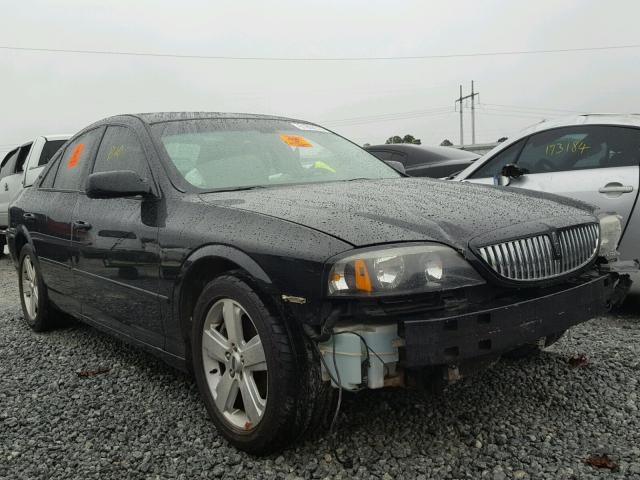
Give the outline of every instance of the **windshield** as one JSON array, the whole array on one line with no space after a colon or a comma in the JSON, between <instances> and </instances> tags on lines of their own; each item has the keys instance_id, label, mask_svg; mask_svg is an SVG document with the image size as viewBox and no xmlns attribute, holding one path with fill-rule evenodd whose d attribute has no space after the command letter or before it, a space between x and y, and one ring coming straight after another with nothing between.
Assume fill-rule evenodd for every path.
<instances>
[{"instance_id":1,"label":"windshield","mask_svg":"<svg viewBox=\"0 0 640 480\"><path fill-rule=\"evenodd\" d=\"M152 130L160 139L174 165L187 182L201 189L210 190L335 181L345 181L362 178L372 179L395 178L400 176L397 172L367 152L346 140L315 125L281 120L259 119L204 119L166 122L153 125Z\"/></svg>"}]
</instances>

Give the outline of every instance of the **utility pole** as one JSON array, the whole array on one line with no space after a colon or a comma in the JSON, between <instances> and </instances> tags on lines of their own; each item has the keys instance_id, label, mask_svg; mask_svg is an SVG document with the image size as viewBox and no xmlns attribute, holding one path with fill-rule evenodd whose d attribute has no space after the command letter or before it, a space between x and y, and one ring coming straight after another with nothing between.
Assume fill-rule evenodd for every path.
<instances>
[{"instance_id":1,"label":"utility pole","mask_svg":"<svg viewBox=\"0 0 640 480\"><path fill-rule=\"evenodd\" d=\"M475 99L474 86L474 82L472 79L471 84L471 110L472 140L472 144L476 145L475 144L476 142L475 131L475 105L474 101Z\"/></svg>"},{"instance_id":2,"label":"utility pole","mask_svg":"<svg viewBox=\"0 0 640 480\"><path fill-rule=\"evenodd\" d=\"M462 85L460 85L460 91L459 100L458 100L460 104L460 145L462 146L464 145L463 126L463 106Z\"/></svg>"},{"instance_id":3,"label":"utility pole","mask_svg":"<svg viewBox=\"0 0 640 480\"><path fill-rule=\"evenodd\" d=\"M455 102L455 104L460 104L460 146L464 146L463 125L463 101L470 98L471 100L472 126L472 144L475 144L475 97L480 95L474 89L474 83L472 80L471 85L471 94L469 95L463 96L462 91L462 85L460 85L460 91L459 98Z\"/></svg>"}]
</instances>

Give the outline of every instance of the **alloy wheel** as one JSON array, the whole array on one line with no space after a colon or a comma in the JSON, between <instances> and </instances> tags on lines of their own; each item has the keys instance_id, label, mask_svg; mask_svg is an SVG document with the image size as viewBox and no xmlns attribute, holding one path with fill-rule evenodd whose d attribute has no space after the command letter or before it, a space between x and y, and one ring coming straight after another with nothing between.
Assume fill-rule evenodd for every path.
<instances>
[{"instance_id":1,"label":"alloy wheel","mask_svg":"<svg viewBox=\"0 0 640 480\"><path fill-rule=\"evenodd\" d=\"M202 350L205 376L216 407L225 419L231 426L247 431L255 428L264 415L267 399L267 364L261 339L254 324L246 310L236 301L225 297L213 304L207 313L202 334Z\"/></svg>"},{"instance_id":2,"label":"alloy wheel","mask_svg":"<svg viewBox=\"0 0 640 480\"><path fill-rule=\"evenodd\" d=\"M27 315L33 320L36 318L38 311L38 300L39 296L35 267L30 256L26 255L23 261L22 268L22 293Z\"/></svg>"}]
</instances>

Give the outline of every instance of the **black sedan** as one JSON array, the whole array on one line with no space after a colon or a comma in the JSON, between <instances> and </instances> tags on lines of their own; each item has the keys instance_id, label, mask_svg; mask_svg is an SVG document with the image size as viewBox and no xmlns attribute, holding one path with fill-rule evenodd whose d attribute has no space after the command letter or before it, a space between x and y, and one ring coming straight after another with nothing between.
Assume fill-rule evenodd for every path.
<instances>
[{"instance_id":1,"label":"black sedan","mask_svg":"<svg viewBox=\"0 0 640 480\"><path fill-rule=\"evenodd\" d=\"M421 177L444 178L463 170L481 156L471 152L450 147L434 146L426 146L411 144L386 144L382 145L366 146L365 149L380 159L386 161L401 162L407 175Z\"/></svg>"},{"instance_id":2,"label":"black sedan","mask_svg":"<svg viewBox=\"0 0 640 480\"><path fill-rule=\"evenodd\" d=\"M257 454L272 451L324 426L341 391L397 386L429 378L453 381L502 354L530 352L557 339L569 327L599 314L610 299L620 275L616 271L617 216L600 215L584 204L539 193L519 193L496 187L405 177L354 144L314 124L292 119L239 114L162 113L118 116L99 121L76 134L61 148L33 187L26 188L10 208L9 247L18 271L24 319L36 332L52 328L63 312L149 350L177 367L192 370L208 411L221 434L238 447Z\"/></svg>"}]
</instances>

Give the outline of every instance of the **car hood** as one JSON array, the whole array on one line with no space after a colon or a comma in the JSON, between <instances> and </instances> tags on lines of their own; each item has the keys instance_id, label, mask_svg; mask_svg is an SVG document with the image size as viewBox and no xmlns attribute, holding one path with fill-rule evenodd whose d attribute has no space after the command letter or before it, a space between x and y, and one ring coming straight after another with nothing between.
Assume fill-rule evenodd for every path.
<instances>
[{"instance_id":1,"label":"car hood","mask_svg":"<svg viewBox=\"0 0 640 480\"><path fill-rule=\"evenodd\" d=\"M554 195L517 189L422 178L399 178L380 180L362 180L286 186L230 192L217 192L200 195L203 201L221 207L239 209L293 222L320 231L356 246L409 241L432 241L447 244L464 252L471 240L477 237L496 237L488 234L503 229L512 237L520 232L524 235L552 227L557 228L584 222L594 221L593 208L586 204Z\"/></svg>"}]
</instances>

